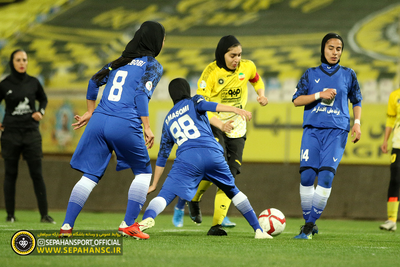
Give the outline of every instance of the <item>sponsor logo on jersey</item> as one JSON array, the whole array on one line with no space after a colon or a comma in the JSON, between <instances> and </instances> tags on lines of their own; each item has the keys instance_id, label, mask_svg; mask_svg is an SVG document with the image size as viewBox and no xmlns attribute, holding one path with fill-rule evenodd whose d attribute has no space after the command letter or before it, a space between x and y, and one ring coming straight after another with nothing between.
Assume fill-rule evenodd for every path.
<instances>
[{"instance_id":1,"label":"sponsor logo on jersey","mask_svg":"<svg viewBox=\"0 0 400 267\"><path fill-rule=\"evenodd\" d=\"M318 83L319 83L320 79L319 77L319 79L315 79L315 82Z\"/></svg>"},{"instance_id":2,"label":"sponsor logo on jersey","mask_svg":"<svg viewBox=\"0 0 400 267\"><path fill-rule=\"evenodd\" d=\"M333 157L333 161L335 162L339 159L338 158Z\"/></svg>"},{"instance_id":3,"label":"sponsor logo on jersey","mask_svg":"<svg viewBox=\"0 0 400 267\"><path fill-rule=\"evenodd\" d=\"M240 81L241 80L244 80L245 78L245 74L243 73L239 73L238 77Z\"/></svg>"},{"instance_id":4,"label":"sponsor logo on jersey","mask_svg":"<svg viewBox=\"0 0 400 267\"><path fill-rule=\"evenodd\" d=\"M200 83L200 88L205 89L206 87L206 83L203 79Z\"/></svg>"},{"instance_id":5,"label":"sponsor logo on jersey","mask_svg":"<svg viewBox=\"0 0 400 267\"><path fill-rule=\"evenodd\" d=\"M224 85L224 80L222 78L218 80L218 83L222 85L223 83Z\"/></svg>"},{"instance_id":6,"label":"sponsor logo on jersey","mask_svg":"<svg viewBox=\"0 0 400 267\"><path fill-rule=\"evenodd\" d=\"M153 86L151 81L148 81L145 86L147 87L145 88L149 91L151 91Z\"/></svg>"}]
</instances>

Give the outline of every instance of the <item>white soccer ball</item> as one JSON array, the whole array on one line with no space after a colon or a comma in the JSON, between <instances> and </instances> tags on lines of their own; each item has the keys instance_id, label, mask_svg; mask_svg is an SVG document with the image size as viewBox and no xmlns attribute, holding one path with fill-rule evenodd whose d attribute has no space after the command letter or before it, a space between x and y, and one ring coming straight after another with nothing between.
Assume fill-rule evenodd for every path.
<instances>
[{"instance_id":1,"label":"white soccer ball","mask_svg":"<svg viewBox=\"0 0 400 267\"><path fill-rule=\"evenodd\" d=\"M273 208L272 208L264 210L259 216L258 219L260 225L264 232L266 232L272 236L276 236L282 233L284 230L286 226L286 221L285 216L280 210Z\"/></svg>"}]
</instances>

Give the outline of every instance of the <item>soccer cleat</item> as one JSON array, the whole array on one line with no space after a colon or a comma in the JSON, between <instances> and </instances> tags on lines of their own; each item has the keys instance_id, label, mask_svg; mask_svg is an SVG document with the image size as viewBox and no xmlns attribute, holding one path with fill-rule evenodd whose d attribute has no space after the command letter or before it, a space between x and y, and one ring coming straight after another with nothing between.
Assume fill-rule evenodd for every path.
<instances>
[{"instance_id":1,"label":"soccer cleat","mask_svg":"<svg viewBox=\"0 0 400 267\"><path fill-rule=\"evenodd\" d=\"M218 224L219 225L212 226L208 232L207 235L218 236L227 236L227 232L221 228L223 227L222 226Z\"/></svg>"},{"instance_id":2,"label":"soccer cleat","mask_svg":"<svg viewBox=\"0 0 400 267\"><path fill-rule=\"evenodd\" d=\"M261 229L257 229L255 233L255 239L272 239L273 237L267 233L262 231Z\"/></svg>"},{"instance_id":3,"label":"soccer cleat","mask_svg":"<svg viewBox=\"0 0 400 267\"><path fill-rule=\"evenodd\" d=\"M143 231L148 230L146 229L152 228L155 224L155 220L153 218L149 217L145 219L138 223L139 227L140 230Z\"/></svg>"},{"instance_id":4,"label":"soccer cleat","mask_svg":"<svg viewBox=\"0 0 400 267\"><path fill-rule=\"evenodd\" d=\"M6 219L6 222L14 223L16 220L14 216L10 215L8 215Z\"/></svg>"},{"instance_id":5,"label":"soccer cleat","mask_svg":"<svg viewBox=\"0 0 400 267\"><path fill-rule=\"evenodd\" d=\"M396 222L390 221L392 220L387 220L385 223L380 225L379 228L382 230L392 231L396 231L397 227Z\"/></svg>"},{"instance_id":6,"label":"soccer cleat","mask_svg":"<svg viewBox=\"0 0 400 267\"><path fill-rule=\"evenodd\" d=\"M193 201L189 201L191 202L187 202L187 203L189 210L189 215L193 222L200 224L202 221L202 216L199 204L199 202Z\"/></svg>"},{"instance_id":7,"label":"soccer cleat","mask_svg":"<svg viewBox=\"0 0 400 267\"><path fill-rule=\"evenodd\" d=\"M230 221L228 217L225 217L223 220L222 225L221 223L222 227L235 227L236 225L236 223Z\"/></svg>"},{"instance_id":8,"label":"soccer cleat","mask_svg":"<svg viewBox=\"0 0 400 267\"><path fill-rule=\"evenodd\" d=\"M312 239L312 233L314 225L314 223L310 222L309 222L300 228L301 230L299 234L293 238L298 239Z\"/></svg>"},{"instance_id":9,"label":"soccer cleat","mask_svg":"<svg viewBox=\"0 0 400 267\"><path fill-rule=\"evenodd\" d=\"M319 232L318 227L315 223L312 230L312 235L320 233ZM303 225L300 230L302 230L304 227L304 225Z\"/></svg>"},{"instance_id":10,"label":"soccer cleat","mask_svg":"<svg viewBox=\"0 0 400 267\"><path fill-rule=\"evenodd\" d=\"M123 235L124 235L123 230L123 229L128 227L128 226L125 221L122 221L118 229L118 233L122 234Z\"/></svg>"},{"instance_id":11,"label":"soccer cleat","mask_svg":"<svg viewBox=\"0 0 400 267\"><path fill-rule=\"evenodd\" d=\"M176 207L174 209L174 213L172 221L175 227L183 227L183 223L184 211L183 209L180 209Z\"/></svg>"},{"instance_id":12,"label":"soccer cleat","mask_svg":"<svg viewBox=\"0 0 400 267\"><path fill-rule=\"evenodd\" d=\"M129 236L139 240L142 240L149 239L149 235L145 233L144 233L140 230L139 225L136 221L135 223L130 226L123 228L123 236L129 237Z\"/></svg>"},{"instance_id":13,"label":"soccer cleat","mask_svg":"<svg viewBox=\"0 0 400 267\"><path fill-rule=\"evenodd\" d=\"M71 236L72 236L72 232L73 228L68 224L64 224L61 228L60 230L59 237L61 238L65 237L67 238Z\"/></svg>"},{"instance_id":14,"label":"soccer cleat","mask_svg":"<svg viewBox=\"0 0 400 267\"><path fill-rule=\"evenodd\" d=\"M56 224L56 223L52 217L48 215L44 215L43 217L42 215L41 222L42 223L47 223Z\"/></svg>"}]
</instances>

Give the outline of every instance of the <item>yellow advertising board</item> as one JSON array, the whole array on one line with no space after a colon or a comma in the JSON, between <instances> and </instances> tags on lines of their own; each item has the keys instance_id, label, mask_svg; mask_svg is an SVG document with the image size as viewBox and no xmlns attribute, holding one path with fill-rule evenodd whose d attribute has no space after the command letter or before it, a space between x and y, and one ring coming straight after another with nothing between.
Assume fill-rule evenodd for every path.
<instances>
[{"instance_id":1,"label":"yellow advertising board","mask_svg":"<svg viewBox=\"0 0 400 267\"><path fill-rule=\"evenodd\" d=\"M258 103L249 103L246 108L253 113L253 119L248 124L247 140L244 151L243 162L281 162L294 163L299 162L299 154L302 132L303 107L294 107L292 103L271 103L264 107L260 107ZM43 138L43 153L73 153L75 148L84 129L74 131L71 126L74 120L73 115L78 114L82 115L86 109L86 100L72 98L51 98L43 120L40 126ZM361 125L362 135L361 140L355 144L351 142L353 140L350 133L342 163L355 164L389 164L389 155L381 154L380 149L385 129L386 109L386 104L363 104ZM150 112L151 126L156 139L154 147L148 151L151 158L156 160L160 142L163 120L172 106L172 101L152 101L149 106ZM175 149L171 154L170 159L175 158Z\"/></svg>"}]
</instances>

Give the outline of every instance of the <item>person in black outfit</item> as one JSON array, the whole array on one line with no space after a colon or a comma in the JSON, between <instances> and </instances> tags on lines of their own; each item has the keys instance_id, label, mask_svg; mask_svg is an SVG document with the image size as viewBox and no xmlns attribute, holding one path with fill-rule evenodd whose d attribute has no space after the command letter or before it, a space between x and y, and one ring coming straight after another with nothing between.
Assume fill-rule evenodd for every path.
<instances>
[{"instance_id":1,"label":"person in black outfit","mask_svg":"<svg viewBox=\"0 0 400 267\"><path fill-rule=\"evenodd\" d=\"M28 61L26 52L20 49L14 51L11 55L9 64L11 72L0 84L0 102L5 99L5 114L3 122L0 126L2 132L1 137L1 153L4 160L5 172L4 188L5 202L8 222L14 222L16 182L18 173L18 165L21 154L27 162L31 179L32 179L41 217L41 222L48 223L55 223L53 219L48 215L48 209L46 193L46 189L42 174L42 139L39 130L39 122L43 117L45 109L47 105L47 97L39 81L35 77L29 76L26 72ZM35 101L39 101L39 110L36 110Z\"/></svg>"}]
</instances>

